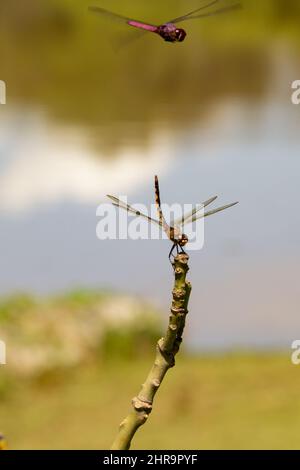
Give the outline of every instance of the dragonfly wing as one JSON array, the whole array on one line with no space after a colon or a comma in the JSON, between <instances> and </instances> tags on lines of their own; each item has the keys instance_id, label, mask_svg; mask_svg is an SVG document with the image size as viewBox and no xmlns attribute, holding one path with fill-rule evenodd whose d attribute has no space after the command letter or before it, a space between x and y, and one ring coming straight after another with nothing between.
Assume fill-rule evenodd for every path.
<instances>
[{"instance_id":1,"label":"dragonfly wing","mask_svg":"<svg viewBox=\"0 0 300 470\"><path fill-rule=\"evenodd\" d=\"M227 209L232 207L238 204L238 202L234 202L234 203L229 204L215 209L210 211L203 214L197 214L188 222L191 223L202 218L210 216Z\"/></svg>"},{"instance_id":2,"label":"dragonfly wing","mask_svg":"<svg viewBox=\"0 0 300 470\"><path fill-rule=\"evenodd\" d=\"M214 16L221 14L226 13L230 11L238 10L242 8L241 4L235 4L230 6L222 8L219 9L211 12L205 13L199 15L191 16L184 18L179 21L176 22L179 22L189 20L202 18Z\"/></svg>"},{"instance_id":3,"label":"dragonfly wing","mask_svg":"<svg viewBox=\"0 0 300 470\"><path fill-rule=\"evenodd\" d=\"M157 28L155 25L153 25L137 20L118 14L97 6L89 6L90 7L88 9L92 12L105 16L113 20L128 24L134 26L143 28L146 31L148 26L148 30L152 31Z\"/></svg>"},{"instance_id":4,"label":"dragonfly wing","mask_svg":"<svg viewBox=\"0 0 300 470\"><path fill-rule=\"evenodd\" d=\"M149 222L154 223L160 226L161 226L160 222L157 220L153 219L147 215L142 213L128 204L114 196L108 195L106 196L111 199L113 201L112 204L116 207L121 208L137 216L140 216L148 220Z\"/></svg>"},{"instance_id":5,"label":"dragonfly wing","mask_svg":"<svg viewBox=\"0 0 300 470\"><path fill-rule=\"evenodd\" d=\"M96 6L90 6L88 7L89 11L108 17L111 19L127 23L127 22L131 20L131 18L121 15L111 12L103 8Z\"/></svg>"},{"instance_id":6,"label":"dragonfly wing","mask_svg":"<svg viewBox=\"0 0 300 470\"><path fill-rule=\"evenodd\" d=\"M171 225L184 225L184 223L189 223L189 219L191 218L198 212L202 209L206 207L212 203L216 200L218 196L215 196L202 203L200 207L196 207L190 212L177 219L173 222L172 220Z\"/></svg>"},{"instance_id":7,"label":"dragonfly wing","mask_svg":"<svg viewBox=\"0 0 300 470\"><path fill-rule=\"evenodd\" d=\"M116 52L118 52L121 50L125 47L129 46L134 43L147 34L147 30L137 29L134 31L132 31L123 36L123 35L119 36L114 42L114 47Z\"/></svg>"},{"instance_id":8,"label":"dragonfly wing","mask_svg":"<svg viewBox=\"0 0 300 470\"><path fill-rule=\"evenodd\" d=\"M186 14L176 18L168 22L169 23L177 23L186 19L190 16L200 11L210 7L220 2L220 0L209 0L211 1L206 1L206 4L201 7Z\"/></svg>"}]
</instances>

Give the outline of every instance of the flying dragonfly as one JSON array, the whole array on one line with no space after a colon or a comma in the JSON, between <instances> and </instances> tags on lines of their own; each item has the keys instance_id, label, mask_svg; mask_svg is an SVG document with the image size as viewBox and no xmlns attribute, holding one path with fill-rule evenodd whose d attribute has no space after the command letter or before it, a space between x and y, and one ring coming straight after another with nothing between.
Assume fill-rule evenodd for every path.
<instances>
[{"instance_id":1,"label":"flying dragonfly","mask_svg":"<svg viewBox=\"0 0 300 470\"><path fill-rule=\"evenodd\" d=\"M149 32L157 34L167 42L173 43L178 42L183 42L187 34L183 28L178 28L176 24L189 20L198 19L217 15L229 12L230 11L236 10L241 8L241 4L237 3L227 6L219 7L220 0L210 0L204 5L182 16L173 19L160 25L154 25L118 14L97 6L90 6L89 10L114 20L120 21L130 26L137 28L141 31L145 32ZM216 5L217 9L213 9Z\"/></svg>"},{"instance_id":2,"label":"flying dragonfly","mask_svg":"<svg viewBox=\"0 0 300 470\"><path fill-rule=\"evenodd\" d=\"M217 196L212 197L204 202L199 206L195 207L192 211L184 215L170 224L167 223L164 217L161 207L160 193L158 177L155 175L155 199L158 215L158 220L154 219L147 215L142 213L123 201L112 195L106 195L111 200L113 205L119 208L121 208L134 215L144 218L150 222L155 224L162 228L171 242L172 242L172 247L169 253L170 262L175 248L177 252L185 253L184 248L187 244L189 240L187 235L183 231L184 226L202 218L210 216L229 208L235 206L238 202L231 203L206 212L202 210L217 200Z\"/></svg>"}]
</instances>

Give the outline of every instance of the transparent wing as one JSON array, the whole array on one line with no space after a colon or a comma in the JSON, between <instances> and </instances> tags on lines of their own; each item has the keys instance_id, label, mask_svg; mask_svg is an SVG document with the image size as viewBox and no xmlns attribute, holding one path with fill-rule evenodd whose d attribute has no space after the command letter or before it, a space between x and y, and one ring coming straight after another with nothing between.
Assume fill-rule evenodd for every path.
<instances>
[{"instance_id":1,"label":"transparent wing","mask_svg":"<svg viewBox=\"0 0 300 470\"><path fill-rule=\"evenodd\" d=\"M141 24L147 25L154 26L149 23L147 23L124 16L110 11L100 7L96 6L90 6L88 7L89 11L90 11L106 17L112 20L117 21L124 23L135 21Z\"/></svg>"},{"instance_id":2,"label":"transparent wing","mask_svg":"<svg viewBox=\"0 0 300 470\"><path fill-rule=\"evenodd\" d=\"M175 226L179 225L183 225L185 223L190 223L187 221L191 218L198 212L202 209L206 207L212 203L216 200L218 196L215 196L202 203L200 207L196 207L190 212L175 220L174 222L172 221L171 225L175 225Z\"/></svg>"},{"instance_id":3,"label":"transparent wing","mask_svg":"<svg viewBox=\"0 0 300 470\"><path fill-rule=\"evenodd\" d=\"M209 2L205 2L207 3L201 7L186 14L171 20L167 23L177 23L186 19L190 16L200 11L210 7L220 2L220 0L210 0Z\"/></svg>"},{"instance_id":4,"label":"transparent wing","mask_svg":"<svg viewBox=\"0 0 300 470\"><path fill-rule=\"evenodd\" d=\"M234 202L234 203L229 204L215 209L210 211L203 214L197 214L187 223L191 223L194 222L199 219L210 216L227 209L234 206L238 204L238 202Z\"/></svg>"},{"instance_id":5,"label":"transparent wing","mask_svg":"<svg viewBox=\"0 0 300 470\"><path fill-rule=\"evenodd\" d=\"M184 21L189 20L195 19L208 17L215 16L221 14L226 13L230 11L238 10L242 9L242 8L241 4L236 4L234 5L222 8L219 9L211 12L200 14L201 15L190 16L174 22L172 23L176 23Z\"/></svg>"},{"instance_id":6,"label":"transparent wing","mask_svg":"<svg viewBox=\"0 0 300 470\"><path fill-rule=\"evenodd\" d=\"M135 31L131 31L125 35L124 36L122 35L117 38L114 42L114 48L116 52L117 52L121 51L124 47L131 46L129 45L133 44L141 38L147 35L148 31L136 29Z\"/></svg>"},{"instance_id":7,"label":"transparent wing","mask_svg":"<svg viewBox=\"0 0 300 470\"><path fill-rule=\"evenodd\" d=\"M103 8L96 6L90 6L88 7L89 11L105 16L113 20L119 21L124 23L125 22L126 23L131 20L131 18L121 15L111 12Z\"/></svg>"},{"instance_id":8,"label":"transparent wing","mask_svg":"<svg viewBox=\"0 0 300 470\"><path fill-rule=\"evenodd\" d=\"M111 195L107 195L108 199L109 198L113 201L113 205L117 207L121 208L137 216L140 216L148 220L149 222L154 223L160 226L161 226L161 223L157 220L153 219L147 215L146 215L135 209L129 205L122 201L116 197Z\"/></svg>"}]
</instances>

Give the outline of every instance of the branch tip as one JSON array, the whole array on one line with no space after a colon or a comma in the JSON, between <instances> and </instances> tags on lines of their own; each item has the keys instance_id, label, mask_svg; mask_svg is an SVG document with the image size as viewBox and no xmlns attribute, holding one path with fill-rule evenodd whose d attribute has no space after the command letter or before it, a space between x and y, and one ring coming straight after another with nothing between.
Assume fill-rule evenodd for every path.
<instances>
[{"instance_id":1,"label":"branch tip","mask_svg":"<svg viewBox=\"0 0 300 470\"><path fill-rule=\"evenodd\" d=\"M138 428L146 422L152 410L152 406L155 395L158 390L167 371L175 365L175 357L179 350L185 325L185 321L188 310L187 308L191 291L191 284L186 281L186 276L189 269L188 265L189 257L186 253L179 253L174 259L173 263L174 271L174 286L172 292L172 304L168 327L165 336L159 339L156 346L156 354L154 363L144 383L138 396L132 399L133 410L121 424L118 435L112 445L111 449L116 450L129 450L132 439Z\"/></svg>"}]
</instances>

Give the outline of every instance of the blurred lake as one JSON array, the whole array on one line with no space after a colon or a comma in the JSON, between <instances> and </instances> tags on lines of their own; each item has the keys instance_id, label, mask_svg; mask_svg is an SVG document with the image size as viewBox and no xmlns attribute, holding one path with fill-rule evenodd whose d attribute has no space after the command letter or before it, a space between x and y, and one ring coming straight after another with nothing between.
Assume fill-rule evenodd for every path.
<instances>
[{"instance_id":1,"label":"blurred lake","mask_svg":"<svg viewBox=\"0 0 300 470\"><path fill-rule=\"evenodd\" d=\"M169 243L162 241L99 241L96 237L96 210L107 194L128 194L128 201L149 204L154 202L153 175L159 174L163 202L197 203L218 193L221 203L240 200L239 206L208 220L205 226L205 246L201 252L191 252L190 273L193 289L186 335L191 349L280 348L288 350L300 332L299 308L300 222L298 213L300 160L300 108L291 104L291 82L300 78L299 55L300 38L299 31L300 7L297 1L263 0L258 7L256 2L246 1L243 12L185 24L189 34L184 44L170 45L149 34L116 51L116 43L136 34L125 27L104 21L88 13L86 2L31 0L22 4L14 0L0 5L0 27L1 77L7 84L7 106L0 106L0 295L6 295L20 291L46 295L79 287L110 288L148 298L164 311L168 309L171 296L172 274L167 258ZM139 1L101 1L101 6L151 22L158 22L197 7L200 1L154 1L145 6Z\"/></svg>"}]
</instances>

